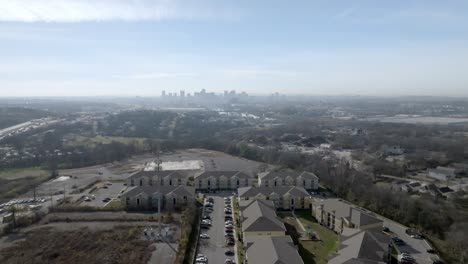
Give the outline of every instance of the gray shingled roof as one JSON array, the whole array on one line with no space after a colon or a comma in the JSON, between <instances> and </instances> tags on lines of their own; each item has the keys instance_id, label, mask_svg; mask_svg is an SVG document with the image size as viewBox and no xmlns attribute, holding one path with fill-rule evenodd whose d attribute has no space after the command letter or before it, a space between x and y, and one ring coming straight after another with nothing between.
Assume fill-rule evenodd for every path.
<instances>
[{"instance_id":1,"label":"gray shingled roof","mask_svg":"<svg viewBox=\"0 0 468 264\"><path fill-rule=\"evenodd\" d=\"M157 192L163 194L161 195L166 195L170 193L172 193L178 196L194 196L195 192L194 187L184 186L185 185L181 185L177 186L137 186L126 189L128 190L122 194L122 197L126 198L127 197L132 197L137 195L141 193L144 193L149 196Z\"/></svg>"},{"instance_id":2,"label":"gray shingled roof","mask_svg":"<svg viewBox=\"0 0 468 264\"><path fill-rule=\"evenodd\" d=\"M345 263L353 264L364 263L384 263L385 254L388 250L388 246L390 243L390 237L379 232L366 231L362 231L354 229L346 229L342 236L341 241L340 249L337 253L328 263L332 264Z\"/></svg>"},{"instance_id":3,"label":"gray shingled roof","mask_svg":"<svg viewBox=\"0 0 468 264\"><path fill-rule=\"evenodd\" d=\"M258 176L263 180L270 180L278 177L283 179L289 176L295 179L299 177L300 176L306 179L318 179L318 178L314 173L308 172L302 171L304 172L290 171L281 171L277 172L267 172L259 173Z\"/></svg>"},{"instance_id":4,"label":"gray shingled roof","mask_svg":"<svg viewBox=\"0 0 468 264\"><path fill-rule=\"evenodd\" d=\"M289 194L294 197L307 197L311 195L302 187L288 186L277 186L275 187L246 187L238 188L238 196L242 198L243 197L252 197L257 195L260 194L267 196L269 196L274 193L278 194L278 195L282 196L288 193Z\"/></svg>"},{"instance_id":5,"label":"gray shingled roof","mask_svg":"<svg viewBox=\"0 0 468 264\"><path fill-rule=\"evenodd\" d=\"M274 209L264 203L260 201L255 201L242 211L243 220L242 225L242 229L244 232L269 231L287 231L283 222L279 220Z\"/></svg>"},{"instance_id":6,"label":"gray shingled roof","mask_svg":"<svg viewBox=\"0 0 468 264\"><path fill-rule=\"evenodd\" d=\"M356 208L352 208L351 215L351 222L359 228L361 226L371 225L372 224L383 223L383 221L374 216L372 213L368 213L363 211L360 209Z\"/></svg>"},{"instance_id":7,"label":"gray shingled roof","mask_svg":"<svg viewBox=\"0 0 468 264\"><path fill-rule=\"evenodd\" d=\"M250 236L245 238L246 244L246 256L249 263L262 264L304 264L304 263L297 250L290 236Z\"/></svg>"},{"instance_id":8,"label":"gray shingled roof","mask_svg":"<svg viewBox=\"0 0 468 264\"><path fill-rule=\"evenodd\" d=\"M250 176L245 173L241 171L205 171L195 176L195 179L203 179L212 177L217 178L224 176L228 178L230 178L234 176L236 176L241 179L246 179L251 178Z\"/></svg>"},{"instance_id":9,"label":"gray shingled roof","mask_svg":"<svg viewBox=\"0 0 468 264\"><path fill-rule=\"evenodd\" d=\"M383 221L379 219L371 212L366 212L361 209L356 207L351 204L340 199L328 199L321 202L324 207L324 211L329 212L334 212L336 218L345 218L352 223L358 228L362 226L373 224L382 223Z\"/></svg>"},{"instance_id":10,"label":"gray shingled roof","mask_svg":"<svg viewBox=\"0 0 468 264\"><path fill-rule=\"evenodd\" d=\"M239 204L239 209L242 210L243 210L256 201L260 202L269 207L273 209L275 208L274 202L270 200L241 200L237 203Z\"/></svg>"},{"instance_id":11,"label":"gray shingled roof","mask_svg":"<svg viewBox=\"0 0 468 264\"><path fill-rule=\"evenodd\" d=\"M184 178L183 174L182 176L178 171L145 171L141 170L143 171L139 171L129 176L128 179L137 179L143 177L164 177L162 178L169 176L173 178Z\"/></svg>"}]
</instances>

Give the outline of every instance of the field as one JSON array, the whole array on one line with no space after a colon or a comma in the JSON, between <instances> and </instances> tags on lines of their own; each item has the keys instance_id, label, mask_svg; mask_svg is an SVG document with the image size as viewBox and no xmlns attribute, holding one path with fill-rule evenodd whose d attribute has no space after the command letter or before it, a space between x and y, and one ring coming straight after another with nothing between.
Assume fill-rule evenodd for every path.
<instances>
[{"instance_id":1,"label":"field","mask_svg":"<svg viewBox=\"0 0 468 264\"><path fill-rule=\"evenodd\" d=\"M92 231L86 227L78 230L58 231L48 228L41 228L30 232L25 235L25 239L19 241L11 247L2 248L0 251L0 263L6 264L15 263L21 263L25 264L34 263L59 263L73 264L86 263L90 264L107 263L120 263L145 264L149 261L153 249L152 242L141 240L141 228L135 227L121 227L110 230Z\"/></svg>"},{"instance_id":2,"label":"field","mask_svg":"<svg viewBox=\"0 0 468 264\"><path fill-rule=\"evenodd\" d=\"M38 168L40 167L30 167L32 168L27 168L7 169L0 169L0 179L10 180L23 178L32 177L40 177L48 173Z\"/></svg>"},{"instance_id":3,"label":"field","mask_svg":"<svg viewBox=\"0 0 468 264\"><path fill-rule=\"evenodd\" d=\"M47 172L43 171L38 168L28 168L26 169L9 169L0 171L0 202L2 202L16 197L29 191L40 184L48 180L49 176Z\"/></svg>"},{"instance_id":4,"label":"field","mask_svg":"<svg viewBox=\"0 0 468 264\"><path fill-rule=\"evenodd\" d=\"M338 246L338 236L333 232L318 224L313 218L308 210L303 211L297 211L296 215L298 219L305 227L310 226L313 231L318 234L320 241L298 241L299 245L299 252L305 263L322 264L328 263L328 258L331 253L335 252ZM296 230L297 222L290 213L279 213L278 215L283 219L290 234L296 242L298 239L298 235Z\"/></svg>"},{"instance_id":5,"label":"field","mask_svg":"<svg viewBox=\"0 0 468 264\"><path fill-rule=\"evenodd\" d=\"M68 142L67 140L66 145L71 147L76 146L86 146L90 148L94 148L96 145L101 144L109 144L113 142L113 141L125 144L129 144L133 142L135 142L138 146L142 147L144 143L144 138L121 137L103 136L99 135L94 137L88 137L77 135L69 135L68 138Z\"/></svg>"}]
</instances>

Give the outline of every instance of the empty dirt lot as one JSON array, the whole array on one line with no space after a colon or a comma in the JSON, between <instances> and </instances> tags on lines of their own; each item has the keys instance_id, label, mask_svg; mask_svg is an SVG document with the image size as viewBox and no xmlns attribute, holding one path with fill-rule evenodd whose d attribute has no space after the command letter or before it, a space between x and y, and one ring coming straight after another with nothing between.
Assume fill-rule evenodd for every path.
<instances>
[{"instance_id":1,"label":"empty dirt lot","mask_svg":"<svg viewBox=\"0 0 468 264\"><path fill-rule=\"evenodd\" d=\"M24 238L9 247L3 247L0 251L0 263L6 264L53 263L79 264L84 263L92 264L111 263L121 263L144 264L148 263L152 253L155 249L152 241L145 241L141 239L141 232L142 228L138 227L121 226L111 230L105 230L93 231L87 228L77 230L59 231L49 227L46 227L26 233Z\"/></svg>"}]
</instances>

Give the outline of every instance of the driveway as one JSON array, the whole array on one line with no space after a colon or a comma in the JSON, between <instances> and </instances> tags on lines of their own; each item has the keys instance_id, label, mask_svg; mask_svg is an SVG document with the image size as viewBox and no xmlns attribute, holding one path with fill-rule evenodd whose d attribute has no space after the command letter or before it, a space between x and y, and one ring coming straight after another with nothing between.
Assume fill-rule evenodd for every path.
<instances>
[{"instance_id":1,"label":"driveway","mask_svg":"<svg viewBox=\"0 0 468 264\"><path fill-rule=\"evenodd\" d=\"M384 226L388 227L393 233L405 242L405 245L397 246L400 252L405 252L410 253L417 263L422 264L432 264L431 256L433 259L436 255L428 253L427 252L428 249L431 249L431 246L423 239L418 239L412 238L405 233L407 227L395 222L391 221L387 219L383 219L384 221Z\"/></svg>"},{"instance_id":2,"label":"driveway","mask_svg":"<svg viewBox=\"0 0 468 264\"><path fill-rule=\"evenodd\" d=\"M208 263L215 264L223 264L228 257L234 259L234 256L225 256L225 251L229 250L233 250L233 247L225 247L224 228L225 223L224 218L224 202L223 198L229 196L229 193L224 193L210 195L207 195L207 198L212 197L214 200L213 212L210 214L212 217L212 225L210 229L202 229L200 233L207 233L210 237L210 239L200 239L199 242L198 254L206 255L208 259Z\"/></svg>"}]
</instances>

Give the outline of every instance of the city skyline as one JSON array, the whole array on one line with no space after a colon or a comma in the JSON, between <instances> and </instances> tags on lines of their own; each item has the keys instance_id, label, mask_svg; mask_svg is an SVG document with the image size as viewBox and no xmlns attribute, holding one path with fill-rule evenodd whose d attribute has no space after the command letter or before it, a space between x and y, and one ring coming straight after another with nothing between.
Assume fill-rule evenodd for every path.
<instances>
[{"instance_id":1,"label":"city skyline","mask_svg":"<svg viewBox=\"0 0 468 264\"><path fill-rule=\"evenodd\" d=\"M396 96L403 95L442 96L468 96L468 24L468 3L461 1L394 1L386 3L363 1L358 4L333 1L302 1L291 4L282 2L250 1L229 2L225 1L108 1L104 2L72 0L62 1L49 0L39 1L24 0L20 1L0 1L0 96L159 96L162 90L185 91L190 94L203 89L221 93L225 90L245 91L250 94L271 94L277 92L284 94Z\"/></svg>"}]
</instances>

